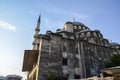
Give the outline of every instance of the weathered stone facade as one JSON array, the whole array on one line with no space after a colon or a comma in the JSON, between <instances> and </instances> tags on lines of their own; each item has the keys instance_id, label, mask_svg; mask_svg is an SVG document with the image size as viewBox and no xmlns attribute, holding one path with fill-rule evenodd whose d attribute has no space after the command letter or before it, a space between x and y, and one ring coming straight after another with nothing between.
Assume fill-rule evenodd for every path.
<instances>
[{"instance_id":1,"label":"weathered stone facade","mask_svg":"<svg viewBox=\"0 0 120 80\"><path fill-rule=\"evenodd\" d=\"M120 54L120 45L116 43L110 43L107 39L103 38L103 36L100 32L99 30L91 30L86 26L83 24L79 22L66 22L63 29L57 29L56 32L47 31L46 34L38 34L40 30L39 25L40 27L40 17L39 17L36 29L34 30L36 31L34 37L33 46L33 50L27 52L27 54L25 51L23 66L23 71L28 71L28 80L45 80L46 76L51 72L60 77L60 80L65 80L89 77L92 76L99 76L99 75L101 71L100 70L104 68L106 63L107 62L108 62L113 53L114 54ZM38 54L36 57L30 57L30 54L33 53L33 55ZM39 52L34 52L34 53L31 51L35 50ZM28 70L28 65L34 67L29 67L29 69ZM34 61L35 62L30 62L30 61Z\"/></svg>"}]
</instances>

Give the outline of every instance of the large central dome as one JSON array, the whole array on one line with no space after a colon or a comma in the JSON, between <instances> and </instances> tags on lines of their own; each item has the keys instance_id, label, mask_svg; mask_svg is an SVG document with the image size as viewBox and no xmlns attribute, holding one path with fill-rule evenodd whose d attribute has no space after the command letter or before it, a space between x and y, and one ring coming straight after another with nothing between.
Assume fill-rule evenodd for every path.
<instances>
[{"instance_id":1,"label":"large central dome","mask_svg":"<svg viewBox=\"0 0 120 80\"><path fill-rule=\"evenodd\" d=\"M64 26L64 29L67 31L74 33L78 32L82 30L91 30L89 28L82 23L80 22L66 22Z\"/></svg>"}]
</instances>

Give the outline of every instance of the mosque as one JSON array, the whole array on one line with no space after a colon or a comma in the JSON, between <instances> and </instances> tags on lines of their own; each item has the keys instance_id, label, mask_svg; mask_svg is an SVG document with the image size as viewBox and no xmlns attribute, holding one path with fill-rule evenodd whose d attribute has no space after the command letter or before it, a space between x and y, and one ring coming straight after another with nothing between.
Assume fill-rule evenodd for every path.
<instances>
[{"instance_id":1,"label":"mosque","mask_svg":"<svg viewBox=\"0 0 120 80\"><path fill-rule=\"evenodd\" d=\"M120 44L112 42L109 42L109 40L104 38L100 31L98 30L92 30L85 25L83 23L74 21L72 22L66 22L64 25L63 29L57 29L56 32L48 31L47 30L45 34L39 34L40 30L40 16L39 16L37 24L37 26L35 29L34 40L32 44L33 45L33 49L24 51L24 55L22 71L27 72L28 72L27 78L29 79L27 80L45 80L49 73L52 73L60 78L59 80L64 80L77 79L89 77L94 76L99 76L100 72L101 74L101 69L105 68L105 64L109 61L111 56L114 54L120 54Z\"/></svg>"}]
</instances>

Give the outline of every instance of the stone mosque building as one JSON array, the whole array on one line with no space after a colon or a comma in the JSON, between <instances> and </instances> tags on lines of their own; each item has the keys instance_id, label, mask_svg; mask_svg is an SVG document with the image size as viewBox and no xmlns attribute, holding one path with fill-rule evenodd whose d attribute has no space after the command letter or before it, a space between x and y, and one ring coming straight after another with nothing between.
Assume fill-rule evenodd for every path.
<instances>
[{"instance_id":1,"label":"stone mosque building","mask_svg":"<svg viewBox=\"0 0 120 80\"><path fill-rule=\"evenodd\" d=\"M46 34L39 34L40 30L40 16L39 16L37 24L37 26L35 29L34 40L32 44L33 45L33 49L31 50L25 50L23 64L22 71L27 72L28 72L27 78L29 79L27 80L45 80L46 76L48 75L50 71L56 75L57 75L63 78L59 80L66 80L84 78L94 76L99 76L100 72L101 74L101 69L105 68L105 65L109 60L113 53L114 54L120 54L120 44L111 42L111 43L107 40L109 39L105 39L99 30L92 30L85 25L79 22L73 21L75 22L66 22L64 25L63 29L57 29L56 32L48 31L47 30Z\"/></svg>"}]
</instances>

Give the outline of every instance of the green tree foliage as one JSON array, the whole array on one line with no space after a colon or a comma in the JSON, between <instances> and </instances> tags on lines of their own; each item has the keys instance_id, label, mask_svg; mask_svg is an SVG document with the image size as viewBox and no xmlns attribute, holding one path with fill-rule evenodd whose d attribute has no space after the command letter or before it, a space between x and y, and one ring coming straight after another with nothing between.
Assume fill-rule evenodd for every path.
<instances>
[{"instance_id":1,"label":"green tree foliage","mask_svg":"<svg viewBox=\"0 0 120 80\"><path fill-rule=\"evenodd\" d=\"M60 80L60 77L54 73L50 71L49 71L47 75L45 80Z\"/></svg>"},{"instance_id":2,"label":"green tree foliage","mask_svg":"<svg viewBox=\"0 0 120 80\"><path fill-rule=\"evenodd\" d=\"M110 60L106 65L107 68L110 67L120 66L120 54L114 54L110 59Z\"/></svg>"}]
</instances>

